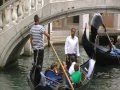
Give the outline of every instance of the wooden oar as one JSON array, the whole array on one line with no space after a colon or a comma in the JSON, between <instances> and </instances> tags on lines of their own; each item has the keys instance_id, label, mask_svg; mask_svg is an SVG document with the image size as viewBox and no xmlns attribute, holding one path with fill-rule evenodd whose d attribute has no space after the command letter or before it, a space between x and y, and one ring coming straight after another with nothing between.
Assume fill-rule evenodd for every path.
<instances>
[{"instance_id":1,"label":"wooden oar","mask_svg":"<svg viewBox=\"0 0 120 90\"><path fill-rule=\"evenodd\" d=\"M110 38L107 32L105 32L111 45L112 45L112 48L114 46L110 39Z\"/></svg>"},{"instance_id":2,"label":"wooden oar","mask_svg":"<svg viewBox=\"0 0 120 90\"><path fill-rule=\"evenodd\" d=\"M61 67L62 67L63 72L65 75L70 85L72 90L74 90L74 88L66 72L64 68L58 55L52 44L50 43L51 46L59 62Z\"/></svg>"}]
</instances>

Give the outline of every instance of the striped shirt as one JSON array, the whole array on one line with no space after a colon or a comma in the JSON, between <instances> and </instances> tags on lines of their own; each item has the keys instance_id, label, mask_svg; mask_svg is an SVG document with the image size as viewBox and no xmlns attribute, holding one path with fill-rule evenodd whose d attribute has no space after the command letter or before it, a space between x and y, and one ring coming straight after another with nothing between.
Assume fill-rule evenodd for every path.
<instances>
[{"instance_id":1,"label":"striped shirt","mask_svg":"<svg viewBox=\"0 0 120 90\"><path fill-rule=\"evenodd\" d=\"M45 28L41 25L33 25L31 29L30 30L30 34L32 37L32 46L33 50L35 50L38 49L36 50L40 49L44 49L43 36L43 32L44 34Z\"/></svg>"}]
</instances>

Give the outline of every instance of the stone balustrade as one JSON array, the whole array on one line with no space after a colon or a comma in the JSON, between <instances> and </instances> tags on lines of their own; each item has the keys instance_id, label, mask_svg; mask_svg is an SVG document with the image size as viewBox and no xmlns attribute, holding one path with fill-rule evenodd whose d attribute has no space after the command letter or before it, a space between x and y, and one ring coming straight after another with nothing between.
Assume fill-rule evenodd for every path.
<instances>
[{"instance_id":1,"label":"stone balustrade","mask_svg":"<svg viewBox=\"0 0 120 90\"><path fill-rule=\"evenodd\" d=\"M111 8L115 6L116 8L119 7L120 2L119 1L119 0L114 1L110 0L12 0L12 1L10 0L0 7L0 31L5 30L6 30L17 23L18 23L23 19L31 14L41 8L43 8L41 12L40 12L42 16L40 17L44 18L49 16L47 15L51 15L51 16L57 13L61 13L67 11L69 12L70 10L78 8L82 8L80 9L88 7L87 10L90 6L91 9L95 7L104 6L101 8L108 7L110 6Z\"/></svg>"},{"instance_id":2,"label":"stone balustrade","mask_svg":"<svg viewBox=\"0 0 120 90\"><path fill-rule=\"evenodd\" d=\"M5 30L7 30L9 28L13 25L17 23L18 23L27 16L28 16L34 12L38 10L36 9L42 8L43 4L43 0L12 0L12 2L10 1L7 2L0 7L0 31Z\"/></svg>"},{"instance_id":3,"label":"stone balustrade","mask_svg":"<svg viewBox=\"0 0 120 90\"><path fill-rule=\"evenodd\" d=\"M11 0L13 1L8 1L0 7L0 32L5 31L3 30L7 30L12 26L13 26L18 23L23 19L39 9L43 7L47 9L45 10L49 10L49 13L50 11L47 5L50 3L62 2L71 1L75 1L73 0Z\"/></svg>"}]
</instances>

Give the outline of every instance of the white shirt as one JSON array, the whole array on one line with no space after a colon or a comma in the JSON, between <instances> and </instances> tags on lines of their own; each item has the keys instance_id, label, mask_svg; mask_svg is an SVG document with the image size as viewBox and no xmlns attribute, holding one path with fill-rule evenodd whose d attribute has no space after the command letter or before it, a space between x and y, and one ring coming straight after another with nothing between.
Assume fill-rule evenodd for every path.
<instances>
[{"instance_id":1,"label":"white shirt","mask_svg":"<svg viewBox=\"0 0 120 90\"><path fill-rule=\"evenodd\" d=\"M89 65L88 72L86 76L87 76L89 79L94 69L95 64L95 60L91 59L89 61Z\"/></svg>"},{"instance_id":2,"label":"white shirt","mask_svg":"<svg viewBox=\"0 0 120 90\"><path fill-rule=\"evenodd\" d=\"M103 22L103 21L102 17L100 13L95 13L91 21L91 25L97 29L100 27L98 26L101 26Z\"/></svg>"},{"instance_id":3,"label":"white shirt","mask_svg":"<svg viewBox=\"0 0 120 90\"><path fill-rule=\"evenodd\" d=\"M70 36L69 35L66 39L65 46L65 54L77 54L75 55L80 56L79 50L79 46L78 37L74 36L74 38L73 38Z\"/></svg>"},{"instance_id":4,"label":"white shirt","mask_svg":"<svg viewBox=\"0 0 120 90\"><path fill-rule=\"evenodd\" d=\"M71 67L70 65L69 71L68 71L70 75L74 72L75 72L74 67L74 66L76 63L77 62L72 62Z\"/></svg>"}]
</instances>

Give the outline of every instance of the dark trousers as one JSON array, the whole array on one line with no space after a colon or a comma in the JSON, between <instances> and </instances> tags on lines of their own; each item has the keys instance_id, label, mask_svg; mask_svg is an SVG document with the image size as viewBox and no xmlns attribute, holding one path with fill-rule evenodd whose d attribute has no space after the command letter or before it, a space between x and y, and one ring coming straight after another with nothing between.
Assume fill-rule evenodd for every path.
<instances>
[{"instance_id":1,"label":"dark trousers","mask_svg":"<svg viewBox=\"0 0 120 90\"><path fill-rule=\"evenodd\" d=\"M44 55L44 50L39 50L41 49L37 50L34 50L34 63L35 65L34 64L30 72L30 76L33 84L35 87L39 84L41 77L40 72L42 68L43 61ZM38 66L38 65L42 66L40 68L35 66ZM35 90L37 90L36 87Z\"/></svg>"},{"instance_id":2,"label":"dark trousers","mask_svg":"<svg viewBox=\"0 0 120 90\"><path fill-rule=\"evenodd\" d=\"M67 54L66 62L67 68L68 69L69 69L72 63L73 62L77 62L77 55L75 54Z\"/></svg>"},{"instance_id":3,"label":"dark trousers","mask_svg":"<svg viewBox=\"0 0 120 90\"><path fill-rule=\"evenodd\" d=\"M91 27L91 32L90 41L94 43L95 43L95 41L97 33L98 30L92 26Z\"/></svg>"},{"instance_id":4,"label":"dark trousers","mask_svg":"<svg viewBox=\"0 0 120 90\"><path fill-rule=\"evenodd\" d=\"M37 65L41 65L41 69L42 67L44 55L44 50L42 49L43 50L40 49L38 50L34 50L34 61Z\"/></svg>"}]
</instances>

